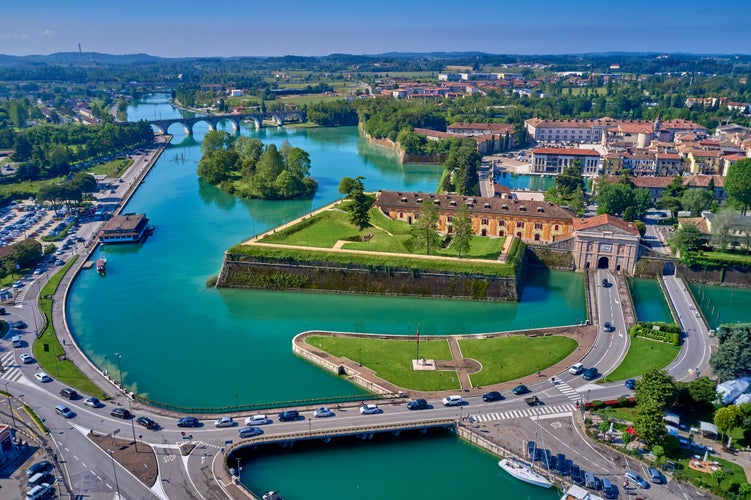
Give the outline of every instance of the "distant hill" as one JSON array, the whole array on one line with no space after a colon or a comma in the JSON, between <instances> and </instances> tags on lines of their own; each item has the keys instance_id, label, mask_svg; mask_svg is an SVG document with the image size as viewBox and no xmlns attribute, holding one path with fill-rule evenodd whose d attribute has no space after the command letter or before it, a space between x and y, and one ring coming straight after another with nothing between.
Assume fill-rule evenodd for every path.
<instances>
[{"instance_id":1,"label":"distant hill","mask_svg":"<svg viewBox=\"0 0 751 500\"><path fill-rule=\"evenodd\" d=\"M43 55L13 56L0 54L0 65L39 64L103 64L107 65L130 64L158 63L177 59L167 59L146 54L134 54L116 55L93 52L86 52L82 53L74 52L60 52L55 54Z\"/></svg>"}]
</instances>

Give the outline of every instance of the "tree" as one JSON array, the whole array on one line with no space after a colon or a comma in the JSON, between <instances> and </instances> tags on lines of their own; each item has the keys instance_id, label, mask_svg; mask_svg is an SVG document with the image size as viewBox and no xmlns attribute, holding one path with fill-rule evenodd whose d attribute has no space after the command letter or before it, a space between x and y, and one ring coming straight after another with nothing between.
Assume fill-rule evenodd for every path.
<instances>
[{"instance_id":1,"label":"tree","mask_svg":"<svg viewBox=\"0 0 751 500\"><path fill-rule=\"evenodd\" d=\"M732 430L740 425L742 421L742 413L739 407L733 404L720 408L715 412L714 419L714 423L723 435L728 435Z\"/></svg>"},{"instance_id":2,"label":"tree","mask_svg":"<svg viewBox=\"0 0 751 500\"><path fill-rule=\"evenodd\" d=\"M726 207L718 212L713 219L711 228L712 234L712 242L721 250L725 250L727 247L731 236L730 231L733 226L740 215L739 212L731 208Z\"/></svg>"},{"instance_id":3,"label":"tree","mask_svg":"<svg viewBox=\"0 0 751 500\"><path fill-rule=\"evenodd\" d=\"M748 207L751 203L751 159L747 158L738 161L731 165L724 180L724 188L731 200L741 209L741 213L745 215Z\"/></svg>"},{"instance_id":4,"label":"tree","mask_svg":"<svg viewBox=\"0 0 751 500\"><path fill-rule=\"evenodd\" d=\"M659 465L663 463L665 459L665 449L660 445L654 445L651 449L653 455L655 459L655 463Z\"/></svg>"},{"instance_id":5,"label":"tree","mask_svg":"<svg viewBox=\"0 0 751 500\"><path fill-rule=\"evenodd\" d=\"M652 402L657 403L662 410L670 406L675 400L677 396L677 392L674 379L663 370L655 368L651 368L645 372L636 387L634 395L638 406L644 403Z\"/></svg>"},{"instance_id":6,"label":"tree","mask_svg":"<svg viewBox=\"0 0 751 500\"><path fill-rule=\"evenodd\" d=\"M310 170L311 162L309 153L300 148L294 147L295 148L290 148L286 155L285 154L287 170L297 177L301 179L308 176Z\"/></svg>"},{"instance_id":7,"label":"tree","mask_svg":"<svg viewBox=\"0 0 751 500\"><path fill-rule=\"evenodd\" d=\"M700 407L711 407L717 396L716 389L716 382L705 376L703 376L692 381L688 385L688 392L695 404Z\"/></svg>"},{"instance_id":8,"label":"tree","mask_svg":"<svg viewBox=\"0 0 751 500\"><path fill-rule=\"evenodd\" d=\"M351 200L350 209L350 222L362 230L370 224L370 219L369 210L371 205L364 192L363 176L359 176L353 180L355 181L353 187L349 193L349 197Z\"/></svg>"},{"instance_id":9,"label":"tree","mask_svg":"<svg viewBox=\"0 0 751 500\"><path fill-rule=\"evenodd\" d=\"M597 214L604 214L619 215L623 214L627 207L634 206L634 199L633 188L627 184L618 182L610 184L606 183L601 183L598 187L596 198L598 203Z\"/></svg>"},{"instance_id":10,"label":"tree","mask_svg":"<svg viewBox=\"0 0 751 500\"><path fill-rule=\"evenodd\" d=\"M419 213L415 218L412 229L412 239L418 241L425 246L427 255L431 255L431 250L435 248L440 240L440 236L437 230L438 224L439 211L435 204L428 200L422 203Z\"/></svg>"},{"instance_id":11,"label":"tree","mask_svg":"<svg viewBox=\"0 0 751 500\"><path fill-rule=\"evenodd\" d=\"M751 497L751 484L749 483L744 483L740 485L739 490L739 494L743 499L749 498L750 495Z\"/></svg>"},{"instance_id":12,"label":"tree","mask_svg":"<svg viewBox=\"0 0 751 500\"><path fill-rule=\"evenodd\" d=\"M352 192L357 186L357 181L350 177L343 177L340 182L338 188L338 192L343 195L350 196Z\"/></svg>"},{"instance_id":13,"label":"tree","mask_svg":"<svg viewBox=\"0 0 751 500\"><path fill-rule=\"evenodd\" d=\"M691 215L694 217L700 216L701 212L709 209L714 201L714 195L709 190L703 189L687 189L684 193L681 199L681 203L685 209L691 211Z\"/></svg>"},{"instance_id":14,"label":"tree","mask_svg":"<svg viewBox=\"0 0 751 500\"><path fill-rule=\"evenodd\" d=\"M667 433L666 432L664 421L664 409L658 401L651 400L644 403L640 403L636 406L634 421L634 427L640 438L650 446L662 443Z\"/></svg>"},{"instance_id":15,"label":"tree","mask_svg":"<svg viewBox=\"0 0 751 500\"><path fill-rule=\"evenodd\" d=\"M733 379L740 371L748 367L751 363L751 323L739 323L741 324L721 325L717 330L717 336L719 343L718 347L710 356L709 363L714 374L722 381Z\"/></svg>"},{"instance_id":16,"label":"tree","mask_svg":"<svg viewBox=\"0 0 751 500\"><path fill-rule=\"evenodd\" d=\"M468 253L471 245L473 234L473 229L471 221L468 214L467 204L462 204L462 205L456 214L453 219L453 245L457 252L458 257Z\"/></svg>"},{"instance_id":17,"label":"tree","mask_svg":"<svg viewBox=\"0 0 751 500\"><path fill-rule=\"evenodd\" d=\"M545 200L554 203L568 206L578 215L582 215L585 210L584 196L585 184L579 160L577 159L563 169L562 173L555 177L555 185L545 192Z\"/></svg>"},{"instance_id":18,"label":"tree","mask_svg":"<svg viewBox=\"0 0 751 500\"><path fill-rule=\"evenodd\" d=\"M722 469L718 469L718 470L712 472L712 477L716 482L718 487L720 486L722 482L728 478L728 474L723 470Z\"/></svg>"},{"instance_id":19,"label":"tree","mask_svg":"<svg viewBox=\"0 0 751 500\"><path fill-rule=\"evenodd\" d=\"M704 237L703 233L692 223L682 223L668 242L680 252L694 250L700 248Z\"/></svg>"}]
</instances>

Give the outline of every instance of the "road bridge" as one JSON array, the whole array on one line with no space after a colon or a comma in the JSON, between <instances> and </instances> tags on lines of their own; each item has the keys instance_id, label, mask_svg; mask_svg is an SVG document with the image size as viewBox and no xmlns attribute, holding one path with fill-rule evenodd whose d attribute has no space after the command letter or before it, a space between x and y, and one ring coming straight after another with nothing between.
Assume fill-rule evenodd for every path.
<instances>
[{"instance_id":1,"label":"road bridge","mask_svg":"<svg viewBox=\"0 0 751 500\"><path fill-rule=\"evenodd\" d=\"M278 127L290 122L306 122L306 113L302 111L279 111L264 113L248 113L199 116L191 118L184 117L169 119L151 120L147 122L159 131L162 134L166 134L169 127L175 124L179 124L184 128L186 135L191 135L195 124L203 122L208 124L210 130L216 130L220 122L229 121L234 131L238 131L243 120L253 122L256 128L262 128L264 122L274 122Z\"/></svg>"}]
</instances>

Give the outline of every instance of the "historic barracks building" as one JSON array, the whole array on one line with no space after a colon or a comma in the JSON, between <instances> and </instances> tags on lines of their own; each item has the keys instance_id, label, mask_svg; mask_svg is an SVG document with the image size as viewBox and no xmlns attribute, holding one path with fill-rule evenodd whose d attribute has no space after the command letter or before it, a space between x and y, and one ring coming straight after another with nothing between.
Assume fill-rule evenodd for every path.
<instances>
[{"instance_id":1,"label":"historic barracks building","mask_svg":"<svg viewBox=\"0 0 751 500\"><path fill-rule=\"evenodd\" d=\"M579 218L568 209L549 202L518 200L506 197L496 198L414 192L381 191L377 195L375 206L391 219L411 224L420 217L421 207L428 203L438 207L438 232L450 235L453 231L453 220L462 205L466 207L475 235L486 237L518 237L527 244L538 245L553 245L559 249L567 249L573 252L575 267L579 269L601 267L616 271L623 270L632 274L638 256L640 236L635 226L616 217L605 215L589 218Z\"/></svg>"}]
</instances>

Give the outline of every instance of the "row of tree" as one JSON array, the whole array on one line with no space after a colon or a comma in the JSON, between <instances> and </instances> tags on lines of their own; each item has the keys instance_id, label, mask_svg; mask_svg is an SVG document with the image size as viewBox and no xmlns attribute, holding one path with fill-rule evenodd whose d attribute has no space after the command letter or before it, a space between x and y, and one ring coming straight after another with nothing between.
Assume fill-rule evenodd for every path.
<instances>
[{"instance_id":1,"label":"row of tree","mask_svg":"<svg viewBox=\"0 0 751 500\"><path fill-rule=\"evenodd\" d=\"M259 139L242 136L236 139L225 131L210 131L205 136L201 146L203 155L197 169L198 174L211 184L217 185L223 190L242 197L265 199L288 199L312 196L317 188L317 183L310 175L311 163L309 153L297 147L293 147L285 140L280 150L274 144L264 145Z\"/></svg>"}]
</instances>

